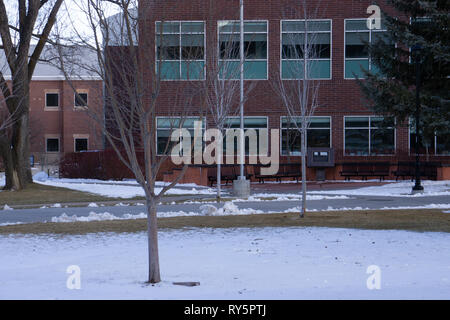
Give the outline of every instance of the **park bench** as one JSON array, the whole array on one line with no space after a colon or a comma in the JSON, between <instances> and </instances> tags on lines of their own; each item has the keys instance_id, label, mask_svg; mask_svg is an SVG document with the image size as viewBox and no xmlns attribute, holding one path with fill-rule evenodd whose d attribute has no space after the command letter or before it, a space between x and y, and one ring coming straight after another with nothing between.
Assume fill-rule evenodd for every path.
<instances>
[{"instance_id":1,"label":"park bench","mask_svg":"<svg viewBox=\"0 0 450 320\"><path fill-rule=\"evenodd\" d=\"M367 180L368 177L379 177L380 181L385 179L385 177L389 176L390 162L346 162L342 164L342 170L339 174L343 177L348 181L353 177L360 177L364 180Z\"/></svg>"},{"instance_id":2,"label":"park bench","mask_svg":"<svg viewBox=\"0 0 450 320\"><path fill-rule=\"evenodd\" d=\"M281 183L282 179L285 178L292 178L298 182L302 175L301 172L301 164L299 163L286 163L282 164L279 164L279 169L277 173L273 175L263 175L261 172L261 168L265 166L257 166L256 171L255 178L259 180L260 183L265 183L263 182L267 179L274 179L279 182Z\"/></svg>"},{"instance_id":3,"label":"park bench","mask_svg":"<svg viewBox=\"0 0 450 320\"><path fill-rule=\"evenodd\" d=\"M240 168L239 165L222 165L221 168L221 181L226 183L227 186L229 182L233 183L232 182L238 178L240 172ZM216 184L217 182L217 166L210 166L212 167L208 167L208 180L212 188L215 182ZM248 173L247 169L248 165L244 165L244 173L247 179L250 179L252 175Z\"/></svg>"},{"instance_id":4,"label":"park bench","mask_svg":"<svg viewBox=\"0 0 450 320\"><path fill-rule=\"evenodd\" d=\"M393 171L393 175L396 176L396 181L401 177L404 181L405 177L414 180L415 174L416 176L415 169L416 163L413 161L399 161L397 164L397 170ZM438 162L420 162L420 176L432 180L437 180L437 174L438 168L442 165Z\"/></svg>"}]
</instances>

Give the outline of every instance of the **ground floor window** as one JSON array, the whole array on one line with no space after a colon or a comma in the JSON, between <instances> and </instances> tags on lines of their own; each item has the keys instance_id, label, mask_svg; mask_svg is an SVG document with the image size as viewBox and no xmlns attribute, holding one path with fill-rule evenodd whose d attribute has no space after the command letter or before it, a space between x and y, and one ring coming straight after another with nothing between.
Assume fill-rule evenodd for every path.
<instances>
[{"instance_id":1,"label":"ground floor window","mask_svg":"<svg viewBox=\"0 0 450 320\"><path fill-rule=\"evenodd\" d=\"M46 141L46 152L59 152L59 138L47 138Z\"/></svg>"},{"instance_id":2,"label":"ground floor window","mask_svg":"<svg viewBox=\"0 0 450 320\"><path fill-rule=\"evenodd\" d=\"M262 129L268 129L268 121L267 117L250 116L244 117L244 121L243 128L244 126L245 144L245 154L253 156L260 155L260 151L261 151L261 155L266 155L267 153L260 150L260 139ZM224 128L226 128L224 136L224 141L223 145L225 153L227 149L227 139L233 142L233 148L230 150L234 150L235 155L239 154L238 146L239 132L235 130L240 128L240 117L228 117L225 122ZM261 137L267 139L267 135L266 137Z\"/></svg>"},{"instance_id":3,"label":"ground floor window","mask_svg":"<svg viewBox=\"0 0 450 320\"><path fill-rule=\"evenodd\" d=\"M419 140L419 154L438 155L450 155L450 138L445 136L436 135L429 137L422 135ZM415 123L414 119L410 119L409 132L409 138L410 154L416 154L416 148L415 144L416 138L416 130Z\"/></svg>"},{"instance_id":4,"label":"ground floor window","mask_svg":"<svg viewBox=\"0 0 450 320\"><path fill-rule=\"evenodd\" d=\"M171 136L173 131L179 129L187 129L191 137L191 147L194 148L195 128L195 123L202 120L197 117L188 117L184 118L180 117L157 117L157 130L156 134L157 146L157 155L170 155L172 150L174 146L181 142L182 144L182 139L181 135L179 141L171 141ZM198 138L203 141L203 137L205 126L205 121L202 121L202 135Z\"/></svg>"},{"instance_id":5,"label":"ground floor window","mask_svg":"<svg viewBox=\"0 0 450 320\"><path fill-rule=\"evenodd\" d=\"M292 118L288 117L281 117L281 151L282 155L301 155L301 132L302 124L301 117L296 117ZM311 117L309 121L307 132L307 147L313 148L314 147L318 147L331 148L331 117Z\"/></svg>"},{"instance_id":6,"label":"ground floor window","mask_svg":"<svg viewBox=\"0 0 450 320\"><path fill-rule=\"evenodd\" d=\"M74 144L75 146L75 152L80 152L89 150L88 149L88 139L86 138L75 138Z\"/></svg>"},{"instance_id":7,"label":"ground floor window","mask_svg":"<svg viewBox=\"0 0 450 320\"><path fill-rule=\"evenodd\" d=\"M356 156L379 155L390 155L395 153L395 129L391 127L386 128L382 125L383 117L357 116L344 117L344 145L345 155Z\"/></svg>"}]
</instances>

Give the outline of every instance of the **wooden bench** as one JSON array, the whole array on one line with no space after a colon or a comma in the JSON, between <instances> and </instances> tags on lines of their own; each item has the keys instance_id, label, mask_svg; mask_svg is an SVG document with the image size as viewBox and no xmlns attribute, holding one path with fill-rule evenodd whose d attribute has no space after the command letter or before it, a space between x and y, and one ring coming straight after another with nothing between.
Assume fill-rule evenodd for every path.
<instances>
[{"instance_id":1,"label":"wooden bench","mask_svg":"<svg viewBox=\"0 0 450 320\"><path fill-rule=\"evenodd\" d=\"M345 178L348 182L352 177L360 177L364 180L367 180L368 177L379 177L380 181L384 180L389 175L390 169L390 162L346 162L342 164L342 171L340 171L340 175Z\"/></svg>"},{"instance_id":2,"label":"wooden bench","mask_svg":"<svg viewBox=\"0 0 450 320\"><path fill-rule=\"evenodd\" d=\"M416 163L413 161L399 161L397 164L397 169L391 173L396 177L397 182L400 177L404 180L406 178L410 178L412 182L416 175L416 168L415 170ZM428 179L435 180L437 179L437 175L438 167L441 167L441 163L437 162L420 162L420 176Z\"/></svg>"},{"instance_id":3,"label":"wooden bench","mask_svg":"<svg viewBox=\"0 0 450 320\"><path fill-rule=\"evenodd\" d=\"M257 166L256 171L255 178L259 180L259 183L263 183L267 179L274 179L279 182L281 183L282 179L285 178L292 178L298 182L302 175L301 172L301 164L299 163L287 163L283 164L279 164L279 169L277 173L273 175L265 175L261 174L261 168L266 167L264 166Z\"/></svg>"},{"instance_id":4,"label":"wooden bench","mask_svg":"<svg viewBox=\"0 0 450 320\"><path fill-rule=\"evenodd\" d=\"M226 183L227 186L229 182L233 183L232 182L237 179L240 173L240 169L239 165L222 165L221 168L221 181ZM210 166L212 167L208 167L208 180L212 188L215 182L216 184L217 182L217 166ZM252 175L248 173L247 169L248 165L244 165L244 173L247 179L250 179Z\"/></svg>"}]
</instances>

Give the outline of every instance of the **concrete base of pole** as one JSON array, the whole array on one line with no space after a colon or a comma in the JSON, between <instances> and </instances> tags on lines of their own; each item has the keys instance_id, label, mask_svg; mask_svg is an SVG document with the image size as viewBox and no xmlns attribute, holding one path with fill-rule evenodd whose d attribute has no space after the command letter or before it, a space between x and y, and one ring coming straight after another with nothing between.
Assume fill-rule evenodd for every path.
<instances>
[{"instance_id":1,"label":"concrete base of pole","mask_svg":"<svg viewBox=\"0 0 450 320\"><path fill-rule=\"evenodd\" d=\"M244 198L248 198L250 195L250 180L246 180L244 177L244 179L240 179L236 180L233 181L233 196L235 197Z\"/></svg>"},{"instance_id":2,"label":"concrete base of pole","mask_svg":"<svg viewBox=\"0 0 450 320\"><path fill-rule=\"evenodd\" d=\"M412 189L411 193L412 195L416 194L420 194L424 193L424 189L420 189L418 190Z\"/></svg>"}]
</instances>

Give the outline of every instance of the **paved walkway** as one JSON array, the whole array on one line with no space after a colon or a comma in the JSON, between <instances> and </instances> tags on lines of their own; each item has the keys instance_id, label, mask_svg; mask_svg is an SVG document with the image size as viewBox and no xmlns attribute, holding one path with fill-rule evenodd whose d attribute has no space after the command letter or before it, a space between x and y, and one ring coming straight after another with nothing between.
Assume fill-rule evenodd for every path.
<instances>
[{"instance_id":1,"label":"paved walkway","mask_svg":"<svg viewBox=\"0 0 450 320\"><path fill-rule=\"evenodd\" d=\"M133 205L131 206L79 207L57 208L33 209L19 209L8 211L0 211L0 224L5 223L9 223L22 222L26 223L51 221L51 217L58 217L64 213L68 215L87 216L92 212L99 213L107 212L119 217L128 214L136 215L145 212L145 207ZM311 200L306 203L309 210L325 210L331 208L337 209L362 207L361 208L379 209L387 207L407 207L424 206L432 204L450 204L450 196L421 197L415 198L393 197L365 196L356 196L349 199ZM300 201L267 201L245 202L234 202L240 209L249 208L260 210L267 212L282 212L300 205ZM199 212L203 203L197 203L185 204L163 204L158 207L158 212Z\"/></svg>"}]
</instances>

